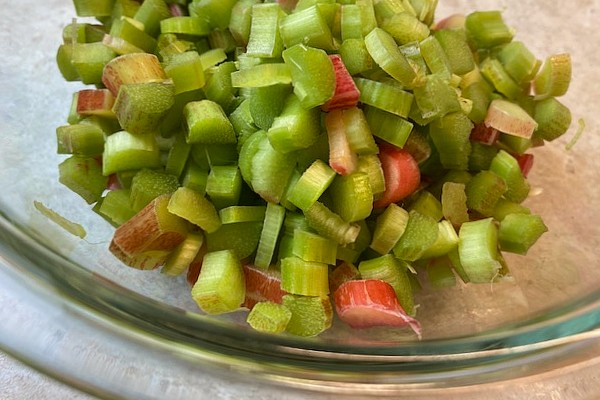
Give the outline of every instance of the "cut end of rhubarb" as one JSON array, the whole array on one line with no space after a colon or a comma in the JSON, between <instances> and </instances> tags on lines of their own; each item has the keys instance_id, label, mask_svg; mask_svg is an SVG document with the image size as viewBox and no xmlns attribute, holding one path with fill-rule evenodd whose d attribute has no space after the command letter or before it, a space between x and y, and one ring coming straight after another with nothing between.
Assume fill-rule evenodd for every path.
<instances>
[{"instance_id":1,"label":"cut end of rhubarb","mask_svg":"<svg viewBox=\"0 0 600 400\"><path fill-rule=\"evenodd\" d=\"M509 101L500 99L496 99L491 102L484 122L486 127L490 127L507 134L524 138L530 139L537 128L538 124L525 110L518 105Z\"/></svg>"}]
</instances>

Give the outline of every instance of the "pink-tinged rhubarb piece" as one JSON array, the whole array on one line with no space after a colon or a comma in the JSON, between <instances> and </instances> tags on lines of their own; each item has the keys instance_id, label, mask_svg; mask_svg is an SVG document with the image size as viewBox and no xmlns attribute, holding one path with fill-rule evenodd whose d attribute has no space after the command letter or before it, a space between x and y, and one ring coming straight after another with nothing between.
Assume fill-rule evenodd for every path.
<instances>
[{"instance_id":1,"label":"pink-tinged rhubarb piece","mask_svg":"<svg viewBox=\"0 0 600 400\"><path fill-rule=\"evenodd\" d=\"M385 281L374 279L366 280L359 280L349 281L341 285L334 294L334 300L336 311L341 320L354 328L367 328L377 326L388 326L403 327L407 325L421 338L421 327L418 321L406 314L399 302L392 286Z\"/></svg>"},{"instance_id":2,"label":"pink-tinged rhubarb piece","mask_svg":"<svg viewBox=\"0 0 600 400\"><path fill-rule=\"evenodd\" d=\"M343 262L336 267L329 273L328 277L329 281L330 293L334 293L342 284L348 281L358 279L360 273L357 267L351 263Z\"/></svg>"},{"instance_id":3,"label":"pink-tinged rhubarb piece","mask_svg":"<svg viewBox=\"0 0 600 400\"><path fill-rule=\"evenodd\" d=\"M487 145L493 145L498 139L501 133L496 129L492 127L489 127L482 123L474 125L473 129L470 135L470 140L472 141L481 143Z\"/></svg>"},{"instance_id":4,"label":"pink-tinged rhubarb piece","mask_svg":"<svg viewBox=\"0 0 600 400\"><path fill-rule=\"evenodd\" d=\"M281 277L277 272L262 269L252 264L245 264L243 267L246 285L246 295L245 300L242 306L251 309L259 302L268 301L281 304L283 296L289 294L281 288Z\"/></svg>"},{"instance_id":5,"label":"pink-tinged rhubarb piece","mask_svg":"<svg viewBox=\"0 0 600 400\"><path fill-rule=\"evenodd\" d=\"M147 53L131 53L118 56L107 63L103 70L102 81L108 90L115 96L117 96L121 85L128 84L156 82L162 82L167 79L166 73L161 65L159 60L155 55Z\"/></svg>"},{"instance_id":6,"label":"pink-tinged rhubarb piece","mask_svg":"<svg viewBox=\"0 0 600 400\"><path fill-rule=\"evenodd\" d=\"M491 103L484 121L485 126L494 128L503 133L528 139L532 138L533 132L538 128L538 123L523 109L518 105L509 101L501 99L494 99Z\"/></svg>"},{"instance_id":7,"label":"pink-tinged rhubarb piece","mask_svg":"<svg viewBox=\"0 0 600 400\"><path fill-rule=\"evenodd\" d=\"M355 107L358 103L360 97L360 93L351 75L346 68L340 55L334 54L329 56L334 67L336 85L333 97L322 106L322 110L327 112L336 109L345 109Z\"/></svg>"},{"instance_id":8,"label":"pink-tinged rhubarb piece","mask_svg":"<svg viewBox=\"0 0 600 400\"><path fill-rule=\"evenodd\" d=\"M348 175L354 172L358 165L358 155L351 150L344 123L342 109L336 109L326 114L325 122L329 145L329 166L337 173L343 175Z\"/></svg>"},{"instance_id":9,"label":"pink-tinged rhubarb piece","mask_svg":"<svg viewBox=\"0 0 600 400\"><path fill-rule=\"evenodd\" d=\"M379 145L380 151L379 156L384 174L385 186L385 190L378 200L374 201L374 208L385 208L390 204L395 203L407 197L416 191L419 187L421 180L420 172L418 164L409 152L387 143L382 143Z\"/></svg>"},{"instance_id":10,"label":"pink-tinged rhubarb piece","mask_svg":"<svg viewBox=\"0 0 600 400\"><path fill-rule=\"evenodd\" d=\"M115 96L107 89L85 89L79 91L77 95L76 111L79 115L86 116L93 116L93 115L105 117L116 117L112 109L115 102Z\"/></svg>"},{"instance_id":11,"label":"pink-tinged rhubarb piece","mask_svg":"<svg viewBox=\"0 0 600 400\"><path fill-rule=\"evenodd\" d=\"M534 155L532 154L527 153L520 155L516 156L519 166L524 177L527 178L527 177L533 166L534 160Z\"/></svg>"}]
</instances>

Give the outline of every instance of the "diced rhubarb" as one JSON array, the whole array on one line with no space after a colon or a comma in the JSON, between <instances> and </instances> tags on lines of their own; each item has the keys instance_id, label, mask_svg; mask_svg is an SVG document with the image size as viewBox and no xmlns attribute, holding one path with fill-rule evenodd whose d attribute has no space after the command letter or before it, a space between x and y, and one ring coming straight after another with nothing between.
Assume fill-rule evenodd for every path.
<instances>
[{"instance_id":1,"label":"diced rhubarb","mask_svg":"<svg viewBox=\"0 0 600 400\"><path fill-rule=\"evenodd\" d=\"M500 133L497 129L487 126L483 123L478 123L480 124L475 124L471 133L470 138L471 141L478 142L487 145L492 145L498 140Z\"/></svg>"},{"instance_id":2,"label":"diced rhubarb","mask_svg":"<svg viewBox=\"0 0 600 400\"><path fill-rule=\"evenodd\" d=\"M185 9L182 5L176 3L172 3L168 5L169 7L170 14L175 17L184 16L188 15Z\"/></svg>"},{"instance_id":3,"label":"diced rhubarb","mask_svg":"<svg viewBox=\"0 0 600 400\"><path fill-rule=\"evenodd\" d=\"M395 203L407 197L416 191L420 185L421 179L419 167L415 160L409 152L387 143L382 143L379 145L380 151L379 156L384 174L385 184L385 190L379 199L375 201L374 208L385 208L390 204Z\"/></svg>"},{"instance_id":4,"label":"diced rhubarb","mask_svg":"<svg viewBox=\"0 0 600 400\"><path fill-rule=\"evenodd\" d=\"M369 279L367 280L355 280L346 282L339 287L334 294L334 301L337 313L341 320L354 328L367 328L377 326L388 326L403 327L407 325L421 338L421 328L419 322L406 314L399 302L392 286L383 280Z\"/></svg>"},{"instance_id":5,"label":"diced rhubarb","mask_svg":"<svg viewBox=\"0 0 600 400\"><path fill-rule=\"evenodd\" d=\"M287 292L281 289L281 277L277 272L263 269L257 267L252 264L245 264L243 267L246 284L246 295L245 300L242 306L251 309L257 302L269 301L281 304L283 296L287 294Z\"/></svg>"},{"instance_id":6,"label":"diced rhubarb","mask_svg":"<svg viewBox=\"0 0 600 400\"><path fill-rule=\"evenodd\" d=\"M519 166L524 177L527 178L527 177L533 166L534 160L534 155L529 153L527 153L520 155L516 156Z\"/></svg>"},{"instance_id":7,"label":"diced rhubarb","mask_svg":"<svg viewBox=\"0 0 600 400\"><path fill-rule=\"evenodd\" d=\"M298 0L277 0L277 2L285 12L291 12L296 6L298 2Z\"/></svg>"},{"instance_id":8,"label":"diced rhubarb","mask_svg":"<svg viewBox=\"0 0 600 400\"><path fill-rule=\"evenodd\" d=\"M358 165L358 155L352 151L346 133L342 110L336 109L326 114L325 121L329 144L329 164L333 170L342 175L348 175L355 171Z\"/></svg>"},{"instance_id":9,"label":"diced rhubarb","mask_svg":"<svg viewBox=\"0 0 600 400\"><path fill-rule=\"evenodd\" d=\"M440 20L434 24L433 30L439 30L446 29L455 30L464 29L466 17L464 14L454 14Z\"/></svg>"},{"instance_id":10,"label":"diced rhubarb","mask_svg":"<svg viewBox=\"0 0 600 400\"><path fill-rule=\"evenodd\" d=\"M112 174L110 174L108 178L107 189L112 191L113 190L117 190L122 188L121 182L120 182L116 173Z\"/></svg>"},{"instance_id":11,"label":"diced rhubarb","mask_svg":"<svg viewBox=\"0 0 600 400\"><path fill-rule=\"evenodd\" d=\"M330 293L334 293L342 284L348 281L357 279L360 275L358 268L351 263L347 262L343 262L334 269L328 274L329 281Z\"/></svg>"},{"instance_id":12,"label":"diced rhubarb","mask_svg":"<svg viewBox=\"0 0 600 400\"><path fill-rule=\"evenodd\" d=\"M186 221L179 217L168 212L167 207L170 198L169 194L157 197L132 218L116 229L113 238L114 245L123 253L129 257L132 257L144 253L162 251L171 251L184 240L187 235L188 229L188 225Z\"/></svg>"},{"instance_id":13,"label":"diced rhubarb","mask_svg":"<svg viewBox=\"0 0 600 400\"><path fill-rule=\"evenodd\" d=\"M84 116L89 116L94 115L106 117L114 117L115 115L112 110L115 100L115 96L107 89L85 89L78 92L77 97L76 110L77 114Z\"/></svg>"},{"instance_id":14,"label":"diced rhubarb","mask_svg":"<svg viewBox=\"0 0 600 400\"><path fill-rule=\"evenodd\" d=\"M351 75L346 68L342 60L341 56L337 54L329 55L334 67L336 85L333 97L322 106L323 111L329 111L335 109L343 109L355 107L358 103L360 97L360 93Z\"/></svg>"}]
</instances>

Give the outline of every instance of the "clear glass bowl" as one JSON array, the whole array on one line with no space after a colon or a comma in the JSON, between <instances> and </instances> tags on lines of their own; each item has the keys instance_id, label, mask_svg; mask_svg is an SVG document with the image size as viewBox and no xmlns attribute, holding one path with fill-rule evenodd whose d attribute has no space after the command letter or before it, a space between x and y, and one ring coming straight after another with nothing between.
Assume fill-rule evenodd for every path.
<instances>
[{"instance_id":1,"label":"clear glass bowl","mask_svg":"<svg viewBox=\"0 0 600 400\"><path fill-rule=\"evenodd\" d=\"M205 393L203 376L234 380L253 379L256 385L270 383L331 393L412 395L432 398L458 392L463 398L483 392L490 398L506 398L518 389L506 382L535 382L551 372L597 363L600 352L600 220L599 211L600 158L599 121L596 109L600 38L595 19L598 3L582 0L560 4L560 13L552 3L536 1L440 1L438 16L488 9L502 9L507 22L538 57L568 51L574 59L574 77L569 94L562 99L572 109L574 120L584 118L588 129L570 152L564 149L576 129L575 121L569 135L535 151L536 161L530 178L536 193L526 203L544 218L550 230L527 256L508 257L514 280L495 285L459 285L451 289L422 291L418 296L419 316L424 332L421 342L405 330L382 329L350 330L337 320L332 329L317 338L263 335L247 328L242 311L222 318L202 316L191 298L184 278L168 279L156 272L142 272L122 266L107 251L112 228L90 210L83 200L58 183L57 166L62 158L55 154L55 127L64 124L72 93L82 85L64 82L53 61L63 27L75 14L69 0L49 0L42 4L27 0L5 4L0 43L3 53L0 110L0 348L62 381L104 398L200 398ZM85 241L74 238L37 212L32 205L36 199L70 219L81 223L89 233Z\"/></svg>"}]
</instances>

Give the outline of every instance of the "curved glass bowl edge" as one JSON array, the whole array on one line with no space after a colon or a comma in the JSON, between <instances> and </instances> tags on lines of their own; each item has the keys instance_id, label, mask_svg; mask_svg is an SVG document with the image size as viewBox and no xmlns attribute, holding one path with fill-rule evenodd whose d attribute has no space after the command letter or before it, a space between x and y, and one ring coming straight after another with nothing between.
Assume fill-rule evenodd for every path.
<instances>
[{"instance_id":1,"label":"curved glass bowl edge","mask_svg":"<svg viewBox=\"0 0 600 400\"><path fill-rule=\"evenodd\" d=\"M392 346L350 347L286 337L239 332L220 320L184 312L138 295L98 276L44 247L0 214L0 247L3 260L13 273L35 290L52 294L55 302L74 311L76 316L88 324L101 322L107 326L110 334L138 343L147 342L177 359L202 365L221 366L226 371L258 376L264 380L281 384L311 389L330 390L343 382L352 392L373 391L375 386L386 391L420 387L449 387L507 379L517 371L522 374L524 364L531 371L550 365L551 361L572 357L589 341L597 341L600 336L600 294L596 293L568 304L538 319L483 333L477 336L419 342L397 343ZM36 360L27 359L28 363L36 365Z\"/></svg>"}]
</instances>

